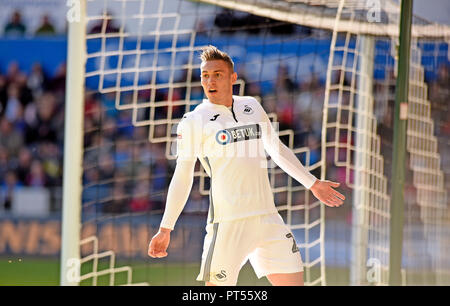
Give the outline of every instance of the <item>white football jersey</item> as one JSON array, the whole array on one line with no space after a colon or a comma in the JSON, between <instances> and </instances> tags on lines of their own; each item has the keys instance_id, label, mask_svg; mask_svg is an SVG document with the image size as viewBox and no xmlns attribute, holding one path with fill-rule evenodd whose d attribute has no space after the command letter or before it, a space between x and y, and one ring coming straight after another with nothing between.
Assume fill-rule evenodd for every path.
<instances>
[{"instance_id":1,"label":"white football jersey","mask_svg":"<svg viewBox=\"0 0 450 306\"><path fill-rule=\"evenodd\" d=\"M274 130L266 113L258 101L252 97L233 96L233 104L231 108L213 103L206 99L191 112L185 114L177 129L177 163L185 161L193 162L198 158L205 169L211 180L210 193L210 205L208 223L215 223L277 212L268 176L266 151L280 167L309 189L317 179L307 171L295 157L293 153L282 153L287 149L280 141Z\"/></svg>"}]
</instances>

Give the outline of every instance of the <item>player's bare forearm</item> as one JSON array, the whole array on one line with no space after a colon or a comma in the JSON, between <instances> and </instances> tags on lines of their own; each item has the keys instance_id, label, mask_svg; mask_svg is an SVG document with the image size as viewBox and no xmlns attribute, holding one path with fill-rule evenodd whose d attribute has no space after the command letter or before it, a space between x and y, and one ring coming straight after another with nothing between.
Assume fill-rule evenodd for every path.
<instances>
[{"instance_id":1,"label":"player's bare forearm","mask_svg":"<svg viewBox=\"0 0 450 306\"><path fill-rule=\"evenodd\" d=\"M340 183L324 180L317 180L310 189L314 196L327 206L333 207L337 207L341 206L346 197L334 189L335 188L339 187Z\"/></svg>"}]
</instances>

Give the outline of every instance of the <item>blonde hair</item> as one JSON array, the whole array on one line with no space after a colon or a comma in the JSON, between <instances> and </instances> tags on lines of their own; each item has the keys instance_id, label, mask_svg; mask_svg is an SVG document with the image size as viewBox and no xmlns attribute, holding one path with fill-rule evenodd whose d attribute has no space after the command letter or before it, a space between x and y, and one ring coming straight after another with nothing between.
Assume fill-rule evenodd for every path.
<instances>
[{"instance_id":1,"label":"blonde hair","mask_svg":"<svg viewBox=\"0 0 450 306\"><path fill-rule=\"evenodd\" d=\"M229 66L231 70L231 72L234 72L234 63L230 56L226 53L220 50L216 47L212 45L208 45L207 47L203 47L200 56L201 61L204 62L215 60L222 60L226 62Z\"/></svg>"}]
</instances>

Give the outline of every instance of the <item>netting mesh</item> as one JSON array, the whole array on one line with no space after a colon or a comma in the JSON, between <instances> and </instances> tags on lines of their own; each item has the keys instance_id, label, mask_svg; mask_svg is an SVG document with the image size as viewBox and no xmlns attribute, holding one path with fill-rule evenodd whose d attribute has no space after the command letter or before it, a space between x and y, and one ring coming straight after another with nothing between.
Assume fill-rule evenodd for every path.
<instances>
[{"instance_id":1,"label":"netting mesh","mask_svg":"<svg viewBox=\"0 0 450 306\"><path fill-rule=\"evenodd\" d=\"M296 127L291 114L292 104L298 93L289 73L299 74L300 59L296 55L302 43L310 37L307 32L284 22L262 19L255 26L229 24L209 29L201 23L227 21L226 14L218 7L207 7L186 1L88 1L88 10L100 9L103 14L88 16L86 83L89 100L87 116L95 117L87 123L85 142L85 169L84 226L101 235L104 223L135 220L137 214L149 219L146 231L147 241L154 234L156 222L163 207L170 174L174 167L172 145L175 140L174 127L184 113L192 110L203 98L199 77L199 52L203 46L214 44L230 54L235 60L239 79L235 87L235 94L250 94L270 108L281 96L286 102L284 113L269 110L270 117L280 124L280 138L314 171L319 169L317 155L312 157L309 149L304 147L306 126L301 129ZM295 234L305 262L305 279L308 284L320 284L325 281L319 269L323 259L321 247L323 239L321 205L304 188L279 169L271 168L269 172L277 207ZM199 163L190 203L198 202L201 209L187 207L187 211L198 215L187 215L193 218L203 217L205 198L209 191L209 179ZM200 245L197 241L197 257L183 258L179 254L167 259L168 266L178 261L191 263L199 262ZM328 45L311 40L307 49L320 49L327 53ZM151 207L143 207L141 212L133 204L140 194ZM184 235L189 231L181 222L181 248L190 242ZM293 35L281 35L284 29L290 28ZM131 150L128 158L116 159ZM236 41L227 41L226 36L234 36ZM120 14L109 13L117 9ZM312 57L321 56L310 52ZM322 115L316 112L317 119ZM273 74L276 69L280 74Z\"/></svg>"},{"instance_id":2,"label":"netting mesh","mask_svg":"<svg viewBox=\"0 0 450 306\"><path fill-rule=\"evenodd\" d=\"M333 34L336 40L331 50L324 119L328 116L326 128L331 129L333 143L328 141L329 133L323 132L322 144L330 147L334 154L334 166L344 171L347 184L353 188L352 235L352 244L350 284L388 284L390 221L390 205L397 205L390 201L392 159L392 120L396 77L397 45L397 36L384 37L361 35L335 30ZM425 74L421 49L425 48L425 44L420 45L415 37L411 45L409 106L402 111L408 119L407 140L408 163L405 206L406 220L403 259L403 284L443 284L448 282L448 266L442 259L443 249L448 245L445 233L448 229L443 211L447 206L442 169L445 165L440 162L435 134L440 132L433 128L434 121L426 110L432 106L427 97L427 88ZM445 36L428 42L427 48L433 48L434 55L427 63L435 68L438 62L444 66L448 65L448 52L435 52L449 47L442 40ZM389 8L390 22L395 21L395 11ZM412 30L418 27L425 24L416 20ZM339 20L334 29L340 29ZM338 42L340 35L342 43ZM421 217L411 217L417 214ZM428 251L418 251L417 248Z\"/></svg>"},{"instance_id":3,"label":"netting mesh","mask_svg":"<svg viewBox=\"0 0 450 306\"><path fill-rule=\"evenodd\" d=\"M408 165L409 173L408 187L413 190L415 197L408 198L407 205L407 212L409 229L419 226L425 245L425 256L417 256L415 251L410 249L406 254L412 262L411 266L425 266L430 270L429 275L422 275L418 281L415 275L420 273L417 268L407 269L406 281L411 283L432 282L439 284L448 284L450 280L448 261L442 256L449 250L448 229L448 215L447 210L448 206L447 191L444 181L445 177L441 161L441 151L445 146L439 150L435 124L440 122L432 119L431 112L431 101L429 100L424 68L421 63L422 51L418 46L417 41L413 41L411 51L411 61L409 83L409 94L407 138ZM412 232L410 238L414 238Z\"/></svg>"},{"instance_id":4,"label":"netting mesh","mask_svg":"<svg viewBox=\"0 0 450 306\"><path fill-rule=\"evenodd\" d=\"M347 187L353 190L352 199L353 203L352 218L352 240L353 248L351 256L352 266L351 280L353 284L367 283L366 274L366 267L368 260L376 260L382 269L378 282L387 283L386 269L389 264L389 215L390 203L387 185L387 179L384 173L384 160L380 150L381 142L377 130L377 119L374 112L374 77L375 41L372 37L352 35L348 33L335 32L335 41L329 61L329 78L326 85L322 147L332 168L336 167L337 171L341 171Z\"/></svg>"}]
</instances>

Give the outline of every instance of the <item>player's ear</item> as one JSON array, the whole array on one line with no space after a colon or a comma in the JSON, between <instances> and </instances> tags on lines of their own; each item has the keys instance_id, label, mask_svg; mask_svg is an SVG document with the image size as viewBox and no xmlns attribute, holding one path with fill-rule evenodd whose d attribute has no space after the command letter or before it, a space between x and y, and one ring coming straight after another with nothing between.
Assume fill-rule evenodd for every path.
<instances>
[{"instance_id":1,"label":"player's ear","mask_svg":"<svg viewBox=\"0 0 450 306\"><path fill-rule=\"evenodd\" d=\"M234 84L237 80L237 74L238 73L234 72L232 74L232 83Z\"/></svg>"}]
</instances>

